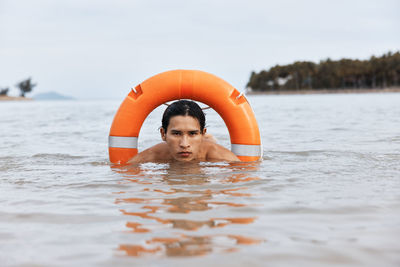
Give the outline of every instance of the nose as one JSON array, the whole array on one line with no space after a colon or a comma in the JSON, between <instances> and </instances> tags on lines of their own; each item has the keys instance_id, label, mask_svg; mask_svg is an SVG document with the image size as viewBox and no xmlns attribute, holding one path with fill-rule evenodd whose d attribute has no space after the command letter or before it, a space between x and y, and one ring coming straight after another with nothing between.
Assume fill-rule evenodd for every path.
<instances>
[{"instance_id":1,"label":"nose","mask_svg":"<svg viewBox=\"0 0 400 267\"><path fill-rule=\"evenodd\" d=\"M189 147L189 141L187 136L185 135L183 135L180 140L180 145L182 148L186 148Z\"/></svg>"}]
</instances>

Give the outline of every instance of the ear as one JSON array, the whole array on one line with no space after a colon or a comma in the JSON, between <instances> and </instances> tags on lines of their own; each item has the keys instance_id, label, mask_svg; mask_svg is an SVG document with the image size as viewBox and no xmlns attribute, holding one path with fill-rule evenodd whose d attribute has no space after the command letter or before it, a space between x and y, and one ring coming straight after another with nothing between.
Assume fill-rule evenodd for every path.
<instances>
[{"instance_id":1,"label":"ear","mask_svg":"<svg viewBox=\"0 0 400 267\"><path fill-rule=\"evenodd\" d=\"M164 130L165 129L161 127L160 130L161 137L163 141L166 141L166 134Z\"/></svg>"},{"instance_id":2,"label":"ear","mask_svg":"<svg viewBox=\"0 0 400 267\"><path fill-rule=\"evenodd\" d=\"M203 133L203 135L206 134L207 130L207 128L204 128L203 131L202 135Z\"/></svg>"}]
</instances>

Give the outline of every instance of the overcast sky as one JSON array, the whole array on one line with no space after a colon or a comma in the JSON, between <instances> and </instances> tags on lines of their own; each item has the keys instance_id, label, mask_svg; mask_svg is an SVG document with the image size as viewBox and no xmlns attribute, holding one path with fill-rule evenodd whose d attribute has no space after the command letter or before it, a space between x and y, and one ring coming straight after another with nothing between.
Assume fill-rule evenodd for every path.
<instances>
[{"instance_id":1,"label":"overcast sky","mask_svg":"<svg viewBox=\"0 0 400 267\"><path fill-rule=\"evenodd\" d=\"M160 72L175 69L198 69L212 73L224 79L241 91L245 88L251 72L269 68L277 64L285 64L305 60L317 62L328 57L332 59L349 58L367 59L372 55L379 56L390 51L400 51L400 0L303 0L263 0L195 0L111 0L0 0L0 87L11 87L10 95L16 95L19 91L13 86L20 80L30 77L39 84L29 96L42 92L54 91L82 99L93 98L123 99L131 87Z\"/></svg>"}]
</instances>

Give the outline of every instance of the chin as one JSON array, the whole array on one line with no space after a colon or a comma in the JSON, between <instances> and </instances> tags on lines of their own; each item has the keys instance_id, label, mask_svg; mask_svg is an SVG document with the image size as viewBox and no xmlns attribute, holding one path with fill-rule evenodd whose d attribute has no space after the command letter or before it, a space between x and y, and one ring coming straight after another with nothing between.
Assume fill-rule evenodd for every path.
<instances>
[{"instance_id":1,"label":"chin","mask_svg":"<svg viewBox=\"0 0 400 267\"><path fill-rule=\"evenodd\" d=\"M189 162L195 160L192 158L176 158L174 159L180 162Z\"/></svg>"},{"instance_id":2,"label":"chin","mask_svg":"<svg viewBox=\"0 0 400 267\"><path fill-rule=\"evenodd\" d=\"M175 160L181 162L188 162L193 161L196 159L192 156L188 157L176 157Z\"/></svg>"}]
</instances>

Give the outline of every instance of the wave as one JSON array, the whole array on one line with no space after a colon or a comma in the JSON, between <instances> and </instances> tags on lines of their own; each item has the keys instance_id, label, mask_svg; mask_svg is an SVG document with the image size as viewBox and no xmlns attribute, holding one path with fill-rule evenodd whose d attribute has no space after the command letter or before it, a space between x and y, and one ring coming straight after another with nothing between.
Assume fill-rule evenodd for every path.
<instances>
[{"instance_id":1,"label":"wave","mask_svg":"<svg viewBox=\"0 0 400 267\"><path fill-rule=\"evenodd\" d=\"M80 159L87 158L84 156L76 156L67 154L59 153L53 153L55 154L47 153L40 153L32 156L33 158L50 159Z\"/></svg>"}]
</instances>

